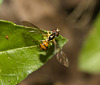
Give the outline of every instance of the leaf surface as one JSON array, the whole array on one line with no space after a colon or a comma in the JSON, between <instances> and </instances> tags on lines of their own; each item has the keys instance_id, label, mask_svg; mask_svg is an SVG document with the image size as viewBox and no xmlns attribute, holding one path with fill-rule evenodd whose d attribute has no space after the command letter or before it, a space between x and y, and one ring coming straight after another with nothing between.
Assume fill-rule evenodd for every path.
<instances>
[{"instance_id":1,"label":"leaf surface","mask_svg":"<svg viewBox=\"0 0 100 85\"><path fill-rule=\"evenodd\" d=\"M94 26L94 28L91 32L83 46L83 48L80 55L79 60L79 69L86 72L93 73L100 73L100 12L99 15L96 20Z\"/></svg>"},{"instance_id":2,"label":"leaf surface","mask_svg":"<svg viewBox=\"0 0 100 85\"><path fill-rule=\"evenodd\" d=\"M44 39L43 35L42 33L44 33L48 32L44 30L42 30L42 32L38 29L29 27L25 27L23 26L17 25L11 22L0 20L0 85L15 85L20 82L28 76L29 74L38 69L43 65L59 51L60 50L54 50L54 45L49 45L48 49L46 50L42 50L39 48L40 40L42 40ZM67 41L67 39L63 38L60 34L58 38L56 38L58 45L59 43L60 48L64 47L63 46ZM33 31L34 32L29 32L29 31Z\"/></svg>"}]
</instances>

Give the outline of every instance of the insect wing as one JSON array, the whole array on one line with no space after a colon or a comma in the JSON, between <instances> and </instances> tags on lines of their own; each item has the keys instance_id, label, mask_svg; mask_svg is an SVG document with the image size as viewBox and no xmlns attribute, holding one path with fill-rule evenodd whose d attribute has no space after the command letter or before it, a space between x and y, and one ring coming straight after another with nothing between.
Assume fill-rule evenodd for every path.
<instances>
[{"instance_id":1,"label":"insect wing","mask_svg":"<svg viewBox=\"0 0 100 85\"><path fill-rule=\"evenodd\" d=\"M69 62L67 56L63 50L61 50L56 56L58 61L62 64L67 67L69 67Z\"/></svg>"},{"instance_id":2,"label":"insect wing","mask_svg":"<svg viewBox=\"0 0 100 85\"><path fill-rule=\"evenodd\" d=\"M22 21L22 23L21 21L22 25L29 27L33 27L39 29L41 29L30 22L26 21Z\"/></svg>"},{"instance_id":3,"label":"insect wing","mask_svg":"<svg viewBox=\"0 0 100 85\"><path fill-rule=\"evenodd\" d=\"M60 50L59 54L58 52L56 56L58 61L62 64L67 67L69 67L69 63L68 58L64 51L62 50ZM59 49L60 49L60 47L54 39L54 43L55 47L54 50Z\"/></svg>"},{"instance_id":4,"label":"insect wing","mask_svg":"<svg viewBox=\"0 0 100 85\"><path fill-rule=\"evenodd\" d=\"M21 21L22 25L29 27L31 27L35 28L39 30L38 32L42 33L43 34L47 34L45 32L41 30L41 29L30 22L26 21L22 21L22 23ZM32 29L27 29L31 31L28 32L37 32L32 30L34 29L30 28Z\"/></svg>"}]
</instances>

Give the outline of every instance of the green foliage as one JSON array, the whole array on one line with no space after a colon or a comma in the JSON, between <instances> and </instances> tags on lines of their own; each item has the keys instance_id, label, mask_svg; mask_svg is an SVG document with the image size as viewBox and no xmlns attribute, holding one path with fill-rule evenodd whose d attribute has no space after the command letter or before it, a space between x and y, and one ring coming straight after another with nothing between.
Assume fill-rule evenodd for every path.
<instances>
[{"instance_id":1,"label":"green foliage","mask_svg":"<svg viewBox=\"0 0 100 85\"><path fill-rule=\"evenodd\" d=\"M100 73L100 13L99 16L98 16L94 25L94 28L91 32L86 41L84 44L83 48L81 52L81 54L79 60L79 66L80 70L91 73Z\"/></svg>"},{"instance_id":2,"label":"green foliage","mask_svg":"<svg viewBox=\"0 0 100 85\"><path fill-rule=\"evenodd\" d=\"M45 50L40 50L39 45L42 42L39 42L39 40L43 40L43 36L42 33L46 33L47 32L43 30L41 34L41 31L39 29L27 27L16 25L14 23L6 21L0 20L0 85L15 85L21 81L25 78L31 73L34 71L35 71L43 65L59 51L60 50L54 50L54 45L50 45L48 49L44 51ZM68 41L66 39L61 36L60 35L57 39L57 42L62 49L63 45ZM33 32L28 32L30 31L35 31Z\"/></svg>"},{"instance_id":3,"label":"green foliage","mask_svg":"<svg viewBox=\"0 0 100 85\"><path fill-rule=\"evenodd\" d=\"M0 0L0 5L3 1L4 0Z\"/></svg>"}]
</instances>

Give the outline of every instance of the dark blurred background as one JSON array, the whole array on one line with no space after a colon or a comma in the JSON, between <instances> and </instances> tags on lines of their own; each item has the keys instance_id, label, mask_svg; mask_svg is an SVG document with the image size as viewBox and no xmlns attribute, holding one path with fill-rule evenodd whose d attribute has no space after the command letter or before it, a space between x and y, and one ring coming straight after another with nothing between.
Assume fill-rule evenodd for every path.
<instances>
[{"instance_id":1,"label":"dark blurred background","mask_svg":"<svg viewBox=\"0 0 100 85\"><path fill-rule=\"evenodd\" d=\"M28 76L25 80L24 80L18 85L100 85L100 75L98 74L91 74L83 72L78 69L78 59L83 43L88 35L89 31L92 30L92 25L96 17L99 12L100 8L100 0L4 0L0 7L0 19L11 21L17 24L21 24L20 22L24 20L29 21L33 23L39 27L43 29L50 30L57 28L61 29L60 30L60 34L65 37L69 40L67 44L63 48L69 59L70 65L70 66L71 67L67 68L62 65L57 61L56 57L54 57L50 60L42 67Z\"/></svg>"}]
</instances>

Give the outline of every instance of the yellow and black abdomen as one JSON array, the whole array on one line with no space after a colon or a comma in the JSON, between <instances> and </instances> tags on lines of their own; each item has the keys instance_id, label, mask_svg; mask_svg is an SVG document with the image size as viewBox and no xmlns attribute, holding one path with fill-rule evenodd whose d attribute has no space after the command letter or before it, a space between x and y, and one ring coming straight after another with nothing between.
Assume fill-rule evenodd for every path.
<instances>
[{"instance_id":1,"label":"yellow and black abdomen","mask_svg":"<svg viewBox=\"0 0 100 85\"><path fill-rule=\"evenodd\" d=\"M40 49L45 50L48 48L48 41L43 41L40 45Z\"/></svg>"}]
</instances>

